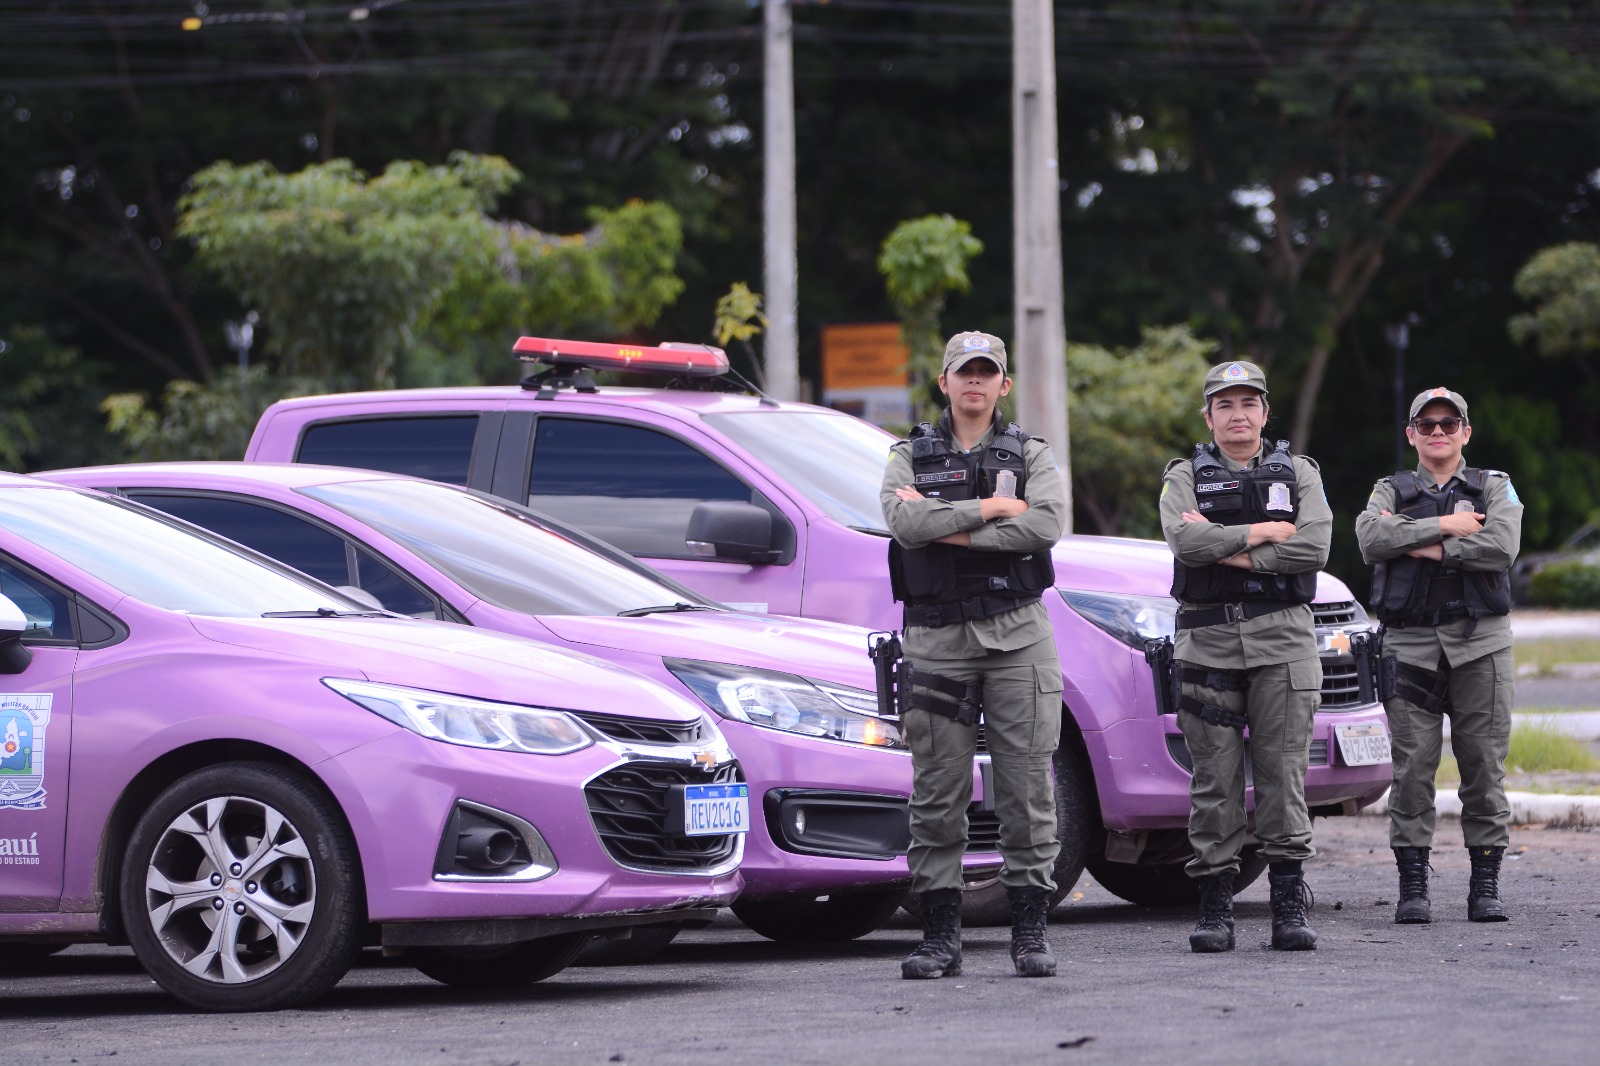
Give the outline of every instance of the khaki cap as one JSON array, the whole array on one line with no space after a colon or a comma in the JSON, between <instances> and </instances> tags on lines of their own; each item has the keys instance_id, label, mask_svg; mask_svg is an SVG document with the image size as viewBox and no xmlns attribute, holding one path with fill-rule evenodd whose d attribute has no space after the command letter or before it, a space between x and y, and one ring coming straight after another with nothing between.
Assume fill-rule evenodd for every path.
<instances>
[{"instance_id":1,"label":"khaki cap","mask_svg":"<svg viewBox=\"0 0 1600 1066\"><path fill-rule=\"evenodd\" d=\"M1460 394L1443 387L1438 387L1420 392L1411 402L1408 419L1415 419L1423 408L1432 402L1439 401L1448 403L1454 407L1463 420L1468 420L1468 409L1466 401Z\"/></svg>"},{"instance_id":2,"label":"khaki cap","mask_svg":"<svg viewBox=\"0 0 1600 1066\"><path fill-rule=\"evenodd\" d=\"M1233 361L1211 367L1204 380L1203 395L1206 399L1224 389L1236 386L1243 386L1255 389L1264 394L1268 392L1264 373L1258 365L1247 361Z\"/></svg>"},{"instance_id":3,"label":"khaki cap","mask_svg":"<svg viewBox=\"0 0 1600 1066\"><path fill-rule=\"evenodd\" d=\"M956 334L948 341L945 349L942 373L948 374L952 369L958 369L975 358L986 358L996 365L1002 373L1007 373L1005 344L997 337L986 333L970 331Z\"/></svg>"}]
</instances>

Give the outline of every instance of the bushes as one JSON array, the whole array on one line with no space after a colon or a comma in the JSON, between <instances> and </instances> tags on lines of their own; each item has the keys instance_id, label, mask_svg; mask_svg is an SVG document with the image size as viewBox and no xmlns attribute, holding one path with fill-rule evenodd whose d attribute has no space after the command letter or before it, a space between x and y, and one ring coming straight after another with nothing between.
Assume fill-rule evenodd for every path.
<instances>
[{"instance_id":1,"label":"bushes","mask_svg":"<svg viewBox=\"0 0 1600 1066\"><path fill-rule=\"evenodd\" d=\"M1557 608L1600 608L1600 566L1574 561L1553 563L1544 567L1534 574L1529 584L1528 601L1534 605Z\"/></svg>"}]
</instances>

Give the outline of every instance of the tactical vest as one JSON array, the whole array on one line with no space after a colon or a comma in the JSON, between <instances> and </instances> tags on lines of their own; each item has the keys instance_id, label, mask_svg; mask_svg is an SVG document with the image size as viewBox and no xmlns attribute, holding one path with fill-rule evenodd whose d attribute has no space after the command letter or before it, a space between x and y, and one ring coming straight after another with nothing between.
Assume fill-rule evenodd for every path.
<instances>
[{"instance_id":1,"label":"tactical vest","mask_svg":"<svg viewBox=\"0 0 1600 1066\"><path fill-rule=\"evenodd\" d=\"M980 551L939 542L910 550L890 539L889 564L893 597L906 604L906 624L935 626L992 616L1038 600L1044 590L1053 586L1055 577L1049 549L1029 553ZM1004 425L996 412L993 439L980 453L963 453L952 445L949 409L936 425L921 423L910 434L914 487L926 497L955 501L994 497L997 481L1016 479L1011 495L1025 499L1027 473L1024 446L1031 437L1014 424Z\"/></svg>"},{"instance_id":2,"label":"tactical vest","mask_svg":"<svg viewBox=\"0 0 1600 1066\"><path fill-rule=\"evenodd\" d=\"M1272 521L1295 521L1299 513L1300 497L1288 441L1278 441L1256 467L1230 472L1214 443L1197 444L1192 460L1195 493L1199 512L1212 522L1223 525L1242 525ZM1312 572L1282 575L1215 564L1191 567L1175 559L1171 596L1189 604L1266 602L1311 603L1315 598L1316 574Z\"/></svg>"},{"instance_id":3,"label":"tactical vest","mask_svg":"<svg viewBox=\"0 0 1600 1066\"><path fill-rule=\"evenodd\" d=\"M1378 619L1392 626L1435 625L1462 618L1509 614L1510 607L1509 571L1471 571L1444 565L1437 561L1404 555L1375 564L1371 604ZM1395 492L1393 513L1419 519L1441 517L1468 506L1477 513L1485 513L1489 471L1468 467L1444 486L1428 486L1416 472L1403 470L1386 479Z\"/></svg>"}]
</instances>

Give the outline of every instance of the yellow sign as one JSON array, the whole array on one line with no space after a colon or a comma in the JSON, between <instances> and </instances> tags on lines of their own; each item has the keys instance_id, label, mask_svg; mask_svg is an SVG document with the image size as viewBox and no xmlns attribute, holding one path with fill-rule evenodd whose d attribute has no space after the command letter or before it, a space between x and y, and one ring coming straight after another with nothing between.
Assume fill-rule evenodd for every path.
<instances>
[{"instance_id":1,"label":"yellow sign","mask_svg":"<svg viewBox=\"0 0 1600 1066\"><path fill-rule=\"evenodd\" d=\"M822 330L822 385L824 391L906 386L908 382L909 351L902 341L898 323L866 323L826 326Z\"/></svg>"}]
</instances>

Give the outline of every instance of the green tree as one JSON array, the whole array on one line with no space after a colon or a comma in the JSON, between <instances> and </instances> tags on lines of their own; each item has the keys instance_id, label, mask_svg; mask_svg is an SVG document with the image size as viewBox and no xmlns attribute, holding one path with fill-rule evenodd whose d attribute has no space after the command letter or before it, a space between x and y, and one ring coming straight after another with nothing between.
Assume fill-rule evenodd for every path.
<instances>
[{"instance_id":1,"label":"green tree","mask_svg":"<svg viewBox=\"0 0 1600 1066\"><path fill-rule=\"evenodd\" d=\"M1513 316L1508 324L1511 337L1520 344L1531 344L1541 354L1549 357L1572 356L1590 382L1595 378L1586 358L1600 349L1600 245L1584 242L1571 242L1539 251L1517 274L1513 286L1518 297L1534 306L1533 311Z\"/></svg>"},{"instance_id":2,"label":"green tree","mask_svg":"<svg viewBox=\"0 0 1600 1066\"><path fill-rule=\"evenodd\" d=\"M934 384L939 376L945 339L941 327L941 315L950 292L967 292L971 287L966 264L983 251L982 242L972 236L970 224L946 214L903 221L883 240L878 260L878 271L885 277L887 293L901 322L902 334L911 356L909 382L914 411L922 412L920 418L936 417L943 404Z\"/></svg>"},{"instance_id":3,"label":"green tree","mask_svg":"<svg viewBox=\"0 0 1600 1066\"><path fill-rule=\"evenodd\" d=\"M749 289L747 283L740 281L733 284L727 293L718 299L714 311L713 333L718 345L725 347L736 340L743 349L752 368L757 385L764 388L765 384L761 360L756 357L751 341L767 328L767 319L762 309L762 296Z\"/></svg>"},{"instance_id":4,"label":"green tree","mask_svg":"<svg viewBox=\"0 0 1600 1066\"><path fill-rule=\"evenodd\" d=\"M1096 534L1159 537L1158 498L1163 467L1169 459L1190 453L1194 442L1206 436L1197 400L1216 342L1197 339L1186 326L1148 328L1138 346L1112 349L1082 344L1067 345L1073 490L1075 507L1087 515Z\"/></svg>"}]
</instances>

